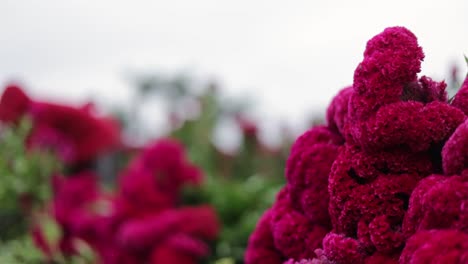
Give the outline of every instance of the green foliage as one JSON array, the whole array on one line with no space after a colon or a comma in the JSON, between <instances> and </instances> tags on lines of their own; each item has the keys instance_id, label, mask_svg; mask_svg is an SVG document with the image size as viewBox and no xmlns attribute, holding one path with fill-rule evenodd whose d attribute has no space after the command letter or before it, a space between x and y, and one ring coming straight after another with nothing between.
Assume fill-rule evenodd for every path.
<instances>
[{"instance_id":1,"label":"green foliage","mask_svg":"<svg viewBox=\"0 0 468 264\"><path fill-rule=\"evenodd\" d=\"M34 208L41 207L50 197L49 177L55 172L60 170L60 166L57 160L51 153L32 150L28 150L25 145L26 140L31 128L31 122L25 118L16 126L6 126L1 128L0 133L0 236L0 240L6 241L22 235L27 231L27 219Z\"/></svg>"},{"instance_id":2,"label":"green foliage","mask_svg":"<svg viewBox=\"0 0 468 264\"><path fill-rule=\"evenodd\" d=\"M0 249L1 247L0 256L0 263L17 264L38 264L45 263L43 259L43 255L34 245L32 240L30 236L25 236L23 237L19 237L13 240L6 242L0 242Z\"/></svg>"}]
</instances>

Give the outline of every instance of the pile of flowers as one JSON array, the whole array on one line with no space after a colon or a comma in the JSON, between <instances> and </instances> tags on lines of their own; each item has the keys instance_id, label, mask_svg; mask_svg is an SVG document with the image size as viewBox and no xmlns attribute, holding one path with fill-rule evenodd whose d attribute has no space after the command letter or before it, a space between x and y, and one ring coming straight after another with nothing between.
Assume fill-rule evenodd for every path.
<instances>
[{"instance_id":1,"label":"pile of flowers","mask_svg":"<svg viewBox=\"0 0 468 264\"><path fill-rule=\"evenodd\" d=\"M355 69L353 85L342 90L332 101L327 111L327 125L314 127L297 139L292 148L287 162L286 173L287 184L278 195L275 204L265 212L251 236L245 258L247 264L272 263L468 263L468 169L468 130L468 77L453 100L448 100L444 82L436 82L425 76L418 78L424 54L413 33L402 27L392 27L385 30L368 41L363 60Z\"/></svg>"}]
</instances>

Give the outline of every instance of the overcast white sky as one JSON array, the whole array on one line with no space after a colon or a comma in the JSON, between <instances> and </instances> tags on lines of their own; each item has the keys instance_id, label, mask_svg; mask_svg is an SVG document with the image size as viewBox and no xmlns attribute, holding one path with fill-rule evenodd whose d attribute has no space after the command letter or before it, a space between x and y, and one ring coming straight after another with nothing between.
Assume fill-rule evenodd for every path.
<instances>
[{"instance_id":1,"label":"overcast white sky","mask_svg":"<svg viewBox=\"0 0 468 264\"><path fill-rule=\"evenodd\" d=\"M271 118L294 120L304 119L313 109L322 108L340 88L351 83L354 69L360 60L367 40L388 26L401 25L407 27L417 35L426 55L422 72L439 80L447 76L450 64L456 62L465 73L463 54L468 54L468 0L427 1L365 1L361 0L343 1L332 0L326 1L264 1L246 0L228 1L212 0L172 1L58 0L25 1L17 0L0 0L0 85L12 79L19 79L26 85L29 92L42 97L64 98L68 101L79 102L93 97L108 105L127 102L131 92L123 74L129 70L140 69L171 72L187 68L201 78L217 77L230 95L251 94L257 98L259 112Z\"/></svg>"}]
</instances>

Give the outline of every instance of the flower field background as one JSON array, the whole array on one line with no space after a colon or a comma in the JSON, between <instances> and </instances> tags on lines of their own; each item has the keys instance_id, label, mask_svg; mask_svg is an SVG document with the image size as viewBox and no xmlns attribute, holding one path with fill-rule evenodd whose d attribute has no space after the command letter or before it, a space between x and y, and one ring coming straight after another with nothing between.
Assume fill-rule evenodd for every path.
<instances>
[{"instance_id":1,"label":"flower field background","mask_svg":"<svg viewBox=\"0 0 468 264\"><path fill-rule=\"evenodd\" d=\"M2 219L0 224L1 246L0 263L141 263L242 263L249 236L262 212L272 203L277 192L284 183L283 170L292 137L284 133L281 145L274 148L261 142L257 125L245 115L243 102L223 104L213 84L208 84L201 94L194 94L192 84L177 77L168 77L161 82L151 75L139 81L136 86L141 101L150 94L160 95L171 104L167 115L171 125L166 136L141 145L131 143L135 136L142 133L141 128L133 126L131 119L138 111L139 100L129 113L118 112L117 116L102 116L97 114L92 103L79 107L40 101L29 97L20 86L13 84L6 86L0 101L0 117L2 121L1 206ZM235 152L222 152L213 142L214 133L219 121L231 120L242 133L242 141ZM184 116L195 105L199 113L189 119ZM165 247L170 245L174 248L155 249L160 245ZM176 259L183 251L186 256Z\"/></svg>"},{"instance_id":2,"label":"flower field background","mask_svg":"<svg viewBox=\"0 0 468 264\"><path fill-rule=\"evenodd\" d=\"M371 38L367 44L362 62L356 67L353 84L340 91L331 101L324 117L312 120L309 128L298 137L284 129L276 146L264 143L256 120L248 114L256 109L244 100L220 97L220 86L208 81L200 90L188 79L181 76L148 75L139 77L134 84L137 94L130 111L116 110L114 114L103 115L92 101L79 107L32 97L19 83L7 84L0 99L0 263L102 263L106 264L169 263L189 264L202 263L234 264L363 263L468 263L468 211L467 150L468 78L462 82L455 73L444 82L437 82L426 76L418 76L424 55L415 35L404 27L392 27ZM165 135L158 138L148 138L138 119L140 107L150 96L158 96L167 103ZM216 143L216 131L222 122L231 122L241 133L241 140L234 150L228 151Z\"/></svg>"}]
</instances>

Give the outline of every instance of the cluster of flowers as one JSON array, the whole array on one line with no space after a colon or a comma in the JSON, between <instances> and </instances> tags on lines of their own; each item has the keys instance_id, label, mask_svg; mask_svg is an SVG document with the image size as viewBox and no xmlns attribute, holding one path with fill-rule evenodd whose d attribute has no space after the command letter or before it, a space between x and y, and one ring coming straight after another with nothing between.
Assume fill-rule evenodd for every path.
<instances>
[{"instance_id":1,"label":"cluster of flowers","mask_svg":"<svg viewBox=\"0 0 468 264\"><path fill-rule=\"evenodd\" d=\"M214 209L209 205L189 206L180 206L180 193L184 184L200 185L203 176L199 168L188 161L183 146L172 139L163 139L147 146L129 165L120 175L115 193L105 193L99 186L98 176L91 170L90 163L100 154L109 149L121 146L118 126L111 119L97 117L90 106L79 108L33 101L17 86L12 85L6 89L0 100L0 120L6 123L16 123L26 115L32 120L32 130L26 144L32 148L46 148L56 153L68 167L69 174L52 176L53 199L51 203L51 213L61 228L61 237L57 244L51 245L45 238L39 226L34 226L32 234L36 245L52 260L57 251L67 257L79 254L79 246L83 241L95 252L99 259L99 264L170 263L193 264L209 254L208 242L215 239L219 231L219 223Z\"/></svg>"},{"instance_id":2,"label":"cluster of flowers","mask_svg":"<svg viewBox=\"0 0 468 264\"><path fill-rule=\"evenodd\" d=\"M66 255L72 255L76 253L73 242L79 239L86 242L99 256L101 263L117 264L146 263L197 263L200 258L208 255L209 249L206 242L215 239L219 230L219 224L214 210L206 205L188 207L178 207L178 200L182 185L188 183L198 184L201 180L201 171L186 160L182 146L175 141L167 139L159 141L145 149L120 176L117 193L105 196L99 189L96 183L96 176L89 172L83 172L70 178L55 176L53 180L54 197L53 202L53 210L55 218L62 228L63 234L59 244L61 251Z\"/></svg>"},{"instance_id":3,"label":"cluster of flowers","mask_svg":"<svg viewBox=\"0 0 468 264\"><path fill-rule=\"evenodd\" d=\"M262 217L250 239L245 259L247 264L266 263L315 263L468 263L468 169L468 130L468 78L452 101L447 100L444 82L436 82L427 77L417 78L424 55L414 35L404 27L394 27L386 29L367 43L364 58L355 71L353 85L342 90L332 101L327 111L327 125L312 128L296 140L291 150L286 169L287 184L279 194L275 203Z\"/></svg>"}]
</instances>

